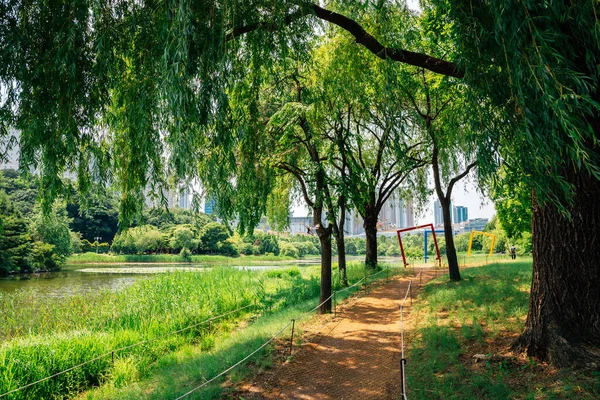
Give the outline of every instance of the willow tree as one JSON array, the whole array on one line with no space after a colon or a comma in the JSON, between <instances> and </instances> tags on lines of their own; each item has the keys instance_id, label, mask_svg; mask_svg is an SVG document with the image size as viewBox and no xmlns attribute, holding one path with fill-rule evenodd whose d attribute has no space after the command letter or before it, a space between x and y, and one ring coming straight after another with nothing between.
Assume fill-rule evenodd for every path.
<instances>
[{"instance_id":1,"label":"willow tree","mask_svg":"<svg viewBox=\"0 0 600 400\"><path fill-rule=\"evenodd\" d=\"M327 30L314 61L315 76L320 83L318 87L323 98L322 107L329 129L323 135L337 150L332 162L340 172L345 194L350 204L362 218L366 237L366 249L365 264L373 269L377 263L377 231L380 213L383 206L394 193L407 192L414 186L418 170L426 164L420 155L424 154L424 142L420 141L416 130L409 124L403 95L396 87L396 81L401 74L401 66L384 60L373 60L370 52L355 45L355 40L345 32L333 27ZM411 18L405 11L399 10L394 16L404 19ZM375 29L381 29L381 24L371 23ZM416 190L411 192L421 196Z\"/></svg>"},{"instance_id":2,"label":"willow tree","mask_svg":"<svg viewBox=\"0 0 600 400\"><path fill-rule=\"evenodd\" d=\"M254 144L251 131L227 131L228 90L248 75L237 66L250 66L253 74L294 47L302 50L321 29L314 29L321 21L341 28L376 59L413 65L441 74L461 78L504 111L500 121L509 128L499 136L504 163L534 188L534 276L528 320L520 344L531 354L563 364L598 361L596 350L600 342L599 277L596 236L600 223L598 141L600 134L599 79L598 1L542 2L532 0L496 2L434 1L437 21L432 24L446 39L455 41L458 55L454 63L421 53L422 49L403 47L401 28L388 24L370 33L359 23L360 9L369 9L375 17L387 17L389 9L404 7L395 2L330 2L327 9L306 1L191 1L187 0L106 2L85 0L31 1L12 0L0 3L0 117L4 134L8 125L21 130L21 161L24 168L40 164L46 211L63 188L60 176L67 168L78 171L80 189L85 191L93 180L106 179L106 165L113 167L122 197L123 217L138 209L146 186L162 187L169 172L179 180L201 175L202 181L234 192L235 182L217 184L220 171L236 162L230 154L216 154L205 151L207 143L227 144L235 134L241 136L251 149ZM251 227L263 212L238 201L240 219ZM254 80L246 90L257 90L261 83ZM254 188L267 191L268 185Z\"/></svg>"},{"instance_id":3,"label":"willow tree","mask_svg":"<svg viewBox=\"0 0 600 400\"><path fill-rule=\"evenodd\" d=\"M506 129L499 132L500 148L508 181L524 182L524 186L532 188L533 204L532 225L534 262L530 301L525 330L514 346L518 349L525 349L529 355L548 360L558 365L599 365L600 329L600 270L597 234L600 222L600 148L600 30L597 16L600 11L600 4L594 0L558 2L518 1L449 2L436 0L432 9L436 14L436 27L455 40L460 64L466 69L465 82L492 100L499 111L499 120Z\"/></svg>"}]
</instances>

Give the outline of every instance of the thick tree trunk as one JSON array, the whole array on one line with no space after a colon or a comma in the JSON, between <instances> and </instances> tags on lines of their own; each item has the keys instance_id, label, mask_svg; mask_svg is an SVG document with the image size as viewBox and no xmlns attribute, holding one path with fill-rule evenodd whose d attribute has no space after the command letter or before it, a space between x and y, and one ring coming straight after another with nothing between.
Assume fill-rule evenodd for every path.
<instances>
[{"instance_id":1,"label":"thick tree trunk","mask_svg":"<svg viewBox=\"0 0 600 400\"><path fill-rule=\"evenodd\" d=\"M365 214L364 222L363 226L365 231L366 239L366 245L365 266L368 268L375 269L377 265L378 261L377 248L377 221L378 215Z\"/></svg>"},{"instance_id":2,"label":"thick tree trunk","mask_svg":"<svg viewBox=\"0 0 600 400\"><path fill-rule=\"evenodd\" d=\"M320 314L330 313L332 308L332 302L331 298L332 290L332 252L331 233L331 229L320 226L317 229L317 233L320 241L321 249L321 276L320 299L320 303L323 303L319 309Z\"/></svg>"},{"instance_id":3,"label":"thick tree trunk","mask_svg":"<svg viewBox=\"0 0 600 400\"><path fill-rule=\"evenodd\" d=\"M460 281L461 279L456 251L453 239L453 230L451 218L450 201L448 197L443 199L439 199L442 209L444 225L444 234L446 245L446 254L448 262L449 274L450 281Z\"/></svg>"},{"instance_id":4,"label":"thick tree trunk","mask_svg":"<svg viewBox=\"0 0 600 400\"><path fill-rule=\"evenodd\" d=\"M598 233L600 226L600 181L585 172L580 173L568 172L564 178L575 186L575 195L570 219L561 214L557 207L550 205L541 206L534 201L532 218L533 232L533 273L529 309L524 332L514 344L514 348L527 351L528 355L550 362L558 366L600 368L600 242Z\"/></svg>"}]
</instances>

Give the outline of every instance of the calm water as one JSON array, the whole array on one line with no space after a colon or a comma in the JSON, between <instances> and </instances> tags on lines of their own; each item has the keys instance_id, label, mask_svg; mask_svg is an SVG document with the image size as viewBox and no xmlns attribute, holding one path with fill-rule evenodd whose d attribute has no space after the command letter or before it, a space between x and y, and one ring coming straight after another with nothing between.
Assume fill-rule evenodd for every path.
<instances>
[{"instance_id":1,"label":"calm water","mask_svg":"<svg viewBox=\"0 0 600 400\"><path fill-rule=\"evenodd\" d=\"M80 265L67 265L62 271L55 272L18 275L0 278L0 292L7 293L12 293L18 290L34 291L35 295L54 298L68 296L76 294L84 294L95 291L104 290L117 291L142 279L147 279L153 275L151 266L114 266L106 267L107 270L119 269L119 273L93 272L83 272L79 270L93 268L94 271L102 271L104 267ZM155 268L175 267L179 266L163 264Z\"/></svg>"}]
</instances>

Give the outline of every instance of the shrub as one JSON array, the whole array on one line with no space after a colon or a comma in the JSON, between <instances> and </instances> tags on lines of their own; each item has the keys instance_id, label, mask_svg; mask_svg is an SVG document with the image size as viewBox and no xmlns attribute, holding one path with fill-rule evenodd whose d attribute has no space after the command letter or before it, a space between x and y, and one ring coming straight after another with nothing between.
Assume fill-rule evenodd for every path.
<instances>
[{"instance_id":1,"label":"shrub","mask_svg":"<svg viewBox=\"0 0 600 400\"><path fill-rule=\"evenodd\" d=\"M219 253L224 255L237 257L241 253L239 253L238 249L232 241L228 240L226 240L219 245Z\"/></svg>"},{"instance_id":2,"label":"shrub","mask_svg":"<svg viewBox=\"0 0 600 400\"><path fill-rule=\"evenodd\" d=\"M29 256L29 265L35 270L55 270L59 269L60 263L60 257L54 253L54 245L53 245L37 241L32 244L31 249Z\"/></svg>"},{"instance_id":3,"label":"shrub","mask_svg":"<svg viewBox=\"0 0 600 400\"><path fill-rule=\"evenodd\" d=\"M353 242L346 242L345 245L346 254L351 255L358 255L357 248L356 244Z\"/></svg>"},{"instance_id":4,"label":"shrub","mask_svg":"<svg viewBox=\"0 0 600 400\"><path fill-rule=\"evenodd\" d=\"M309 244L307 241L306 243L302 242L297 242L290 244L297 249L298 257L304 257L307 253L308 255L308 248Z\"/></svg>"},{"instance_id":5,"label":"shrub","mask_svg":"<svg viewBox=\"0 0 600 400\"><path fill-rule=\"evenodd\" d=\"M400 249L399 245L394 244L390 244L387 251L386 252L386 256L396 256L400 255Z\"/></svg>"},{"instance_id":6,"label":"shrub","mask_svg":"<svg viewBox=\"0 0 600 400\"><path fill-rule=\"evenodd\" d=\"M190 251L187 247L183 247L180 252L179 254L182 258L183 260L187 262L191 262L192 258L192 255Z\"/></svg>"},{"instance_id":7,"label":"shrub","mask_svg":"<svg viewBox=\"0 0 600 400\"><path fill-rule=\"evenodd\" d=\"M239 247L239 253L245 255L252 255L253 253L253 247L251 243L242 243Z\"/></svg>"},{"instance_id":8,"label":"shrub","mask_svg":"<svg viewBox=\"0 0 600 400\"><path fill-rule=\"evenodd\" d=\"M281 243L280 255L289 257L298 258L299 254L298 250L295 246L290 243Z\"/></svg>"},{"instance_id":9,"label":"shrub","mask_svg":"<svg viewBox=\"0 0 600 400\"><path fill-rule=\"evenodd\" d=\"M272 253L275 255L280 255L280 249L278 241L276 236L271 234L264 234L258 239L260 243L259 243L261 254Z\"/></svg>"},{"instance_id":10,"label":"shrub","mask_svg":"<svg viewBox=\"0 0 600 400\"><path fill-rule=\"evenodd\" d=\"M219 252L220 244L229 238L230 236L229 232L225 226L219 223L215 222L211 222L203 226L199 234L200 242L199 246L200 250L211 253L215 253Z\"/></svg>"}]
</instances>

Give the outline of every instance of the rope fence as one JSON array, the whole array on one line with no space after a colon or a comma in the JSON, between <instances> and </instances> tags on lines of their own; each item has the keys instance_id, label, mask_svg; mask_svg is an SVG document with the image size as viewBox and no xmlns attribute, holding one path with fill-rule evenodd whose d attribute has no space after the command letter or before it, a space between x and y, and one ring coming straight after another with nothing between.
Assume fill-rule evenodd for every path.
<instances>
[{"instance_id":1,"label":"rope fence","mask_svg":"<svg viewBox=\"0 0 600 400\"><path fill-rule=\"evenodd\" d=\"M400 305L400 321L401 343L401 354L400 367L401 375L400 373L401 383L401 395L403 400L407 400L406 389L405 368L407 360L405 356L404 333L404 320L403 316L404 312L404 306L408 298L410 298L411 307L413 298L412 289L413 280L410 280L404 297ZM418 277L419 281L419 289L421 288L422 282L423 268L415 278L415 281Z\"/></svg>"},{"instance_id":2,"label":"rope fence","mask_svg":"<svg viewBox=\"0 0 600 400\"><path fill-rule=\"evenodd\" d=\"M308 315L313 313L330 300L333 299L334 316L337 316L336 308L337 302L337 294L350 290L357 287L362 283L365 291L368 284L367 280L386 272L386 278L389 278L389 266L380 271L370 275L366 275L355 283L340 290L334 290L331 295L314 307L295 318L290 320L283 328L253 351L242 359L217 375L179 397L176 400L182 399L203 388L242 364L282 334L288 327L292 326L290 344L290 356L292 355L293 347L293 341L295 322L299 321ZM110 356L114 359L115 354L141 345L150 343L203 325L210 324L211 322L253 307L259 308L259 304L264 308L266 304L255 303L241 307L236 309L210 318L192 325L132 344L108 351L96 357L36 381L11 390L0 395L0 399L17 392L59 376L104 358ZM412 280L411 280L403 302L405 301L410 291ZM402 329L402 358L404 361L403 331ZM269 308L270 308L273 298L269 298ZM422 269L419 275L422 276ZM291 288L290 291L296 290Z\"/></svg>"}]
</instances>

